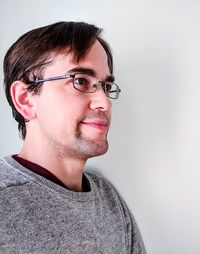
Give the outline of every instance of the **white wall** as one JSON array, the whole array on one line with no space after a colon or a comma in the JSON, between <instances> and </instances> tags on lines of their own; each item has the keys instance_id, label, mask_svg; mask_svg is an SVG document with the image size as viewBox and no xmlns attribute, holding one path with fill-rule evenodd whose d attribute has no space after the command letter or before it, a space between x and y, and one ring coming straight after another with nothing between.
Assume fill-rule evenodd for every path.
<instances>
[{"instance_id":1,"label":"white wall","mask_svg":"<svg viewBox=\"0 0 200 254\"><path fill-rule=\"evenodd\" d=\"M99 1L85 0L28 0L0 0L0 79L3 84L2 62L4 54L10 45L23 33L33 28L62 20L74 20L91 22L105 29L104 36L112 46L114 54L116 79L122 89L121 98L113 103L113 123L109 137L110 143L110 149L107 155L92 160L87 164L100 170L103 174L113 182L125 199L136 217L149 254L200 254L200 248L200 160L199 156L200 138L200 1L196 0L133 0L127 1L103 0ZM17 126L11 115L10 109L3 94L3 89L1 85L0 90L0 138L1 142L0 149L1 156L19 151L21 145L17 132Z\"/></svg>"}]
</instances>

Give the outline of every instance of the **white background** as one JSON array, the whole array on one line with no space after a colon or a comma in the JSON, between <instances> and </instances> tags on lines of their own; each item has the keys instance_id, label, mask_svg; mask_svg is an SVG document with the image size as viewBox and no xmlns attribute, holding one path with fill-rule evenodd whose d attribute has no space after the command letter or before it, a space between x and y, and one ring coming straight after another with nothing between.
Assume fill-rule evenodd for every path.
<instances>
[{"instance_id":1,"label":"white background","mask_svg":"<svg viewBox=\"0 0 200 254\"><path fill-rule=\"evenodd\" d=\"M3 85L2 62L7 49L18 37L32 28L63 20L70 20L90 22L104 28L104 38L111 44L114 56L116 81L122 89L121 98L113 103L113 121L109 137L110 145L110 151L104 156L91 160L87 165L98 170L112 181L126 201L133 213L139 225L147 250L149 254L200 254L200 160L199 156L200 138L200 0L194 0L122 0L103 0L99 1L85 0L15 0L0 0L0 80ZM12 118L10 109L3 93L2 84L0 90L0 156L16 153L20 150L21 144L17 131L17 125Z\"/></svg>"}]
</instances>

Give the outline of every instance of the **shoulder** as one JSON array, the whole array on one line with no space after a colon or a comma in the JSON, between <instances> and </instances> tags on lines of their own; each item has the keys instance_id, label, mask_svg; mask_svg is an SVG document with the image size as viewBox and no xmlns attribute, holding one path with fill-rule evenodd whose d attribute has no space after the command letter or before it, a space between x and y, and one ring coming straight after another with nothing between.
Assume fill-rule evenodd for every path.
<instances>
[{"instance_id":1,"label":"shoulder","mask_svg":"<svg viewBox=\"0 0 200 254\"><path fill-rule=\"evenodd\" d=\"M8 187L13 186L24 184L24 183L29 182L28 178L22 174L21 173L19 170L10 163L11 156L6 156L8 157L0 158L0 190L4 189Z\"/></svg>"}]
</instances>

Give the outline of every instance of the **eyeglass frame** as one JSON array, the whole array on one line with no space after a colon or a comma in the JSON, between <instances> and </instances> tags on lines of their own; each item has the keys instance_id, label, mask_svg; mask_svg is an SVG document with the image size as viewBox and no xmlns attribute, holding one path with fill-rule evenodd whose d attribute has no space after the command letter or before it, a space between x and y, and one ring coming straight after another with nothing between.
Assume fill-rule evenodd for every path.
<instances>
[{"instance_id":1,"label":"eyeglass frame","mask_svg":"<svg viewBox=\"0 0 200 254\"><path fill-rule=\"evenodd\" d=\"M95 93L97 91L98 87L98 86L101 82L102 84L111 83L115 85L117 90L113 91L111 91L111 93L114 92L116 93L116 98L111 97L109 96L105 93L106 96L111 99L118 99L119 95L121 91L120 87L115 83L110 81L99 81L95 76L81 72L71 73L69 72L65 74L53 77L43 79L35 80L28 82L31 84L36 84L45 82L50 81L62 80L63 79L72 78L73 82L72 81L73 85L74 89L75 89L81 92L86 93ZM94 85L95 90L90 92L86 92L77 88L75 85L74 79L77 74L82 74L87 75L96 79L96 83Z\"/></svg>"}]
</instances>

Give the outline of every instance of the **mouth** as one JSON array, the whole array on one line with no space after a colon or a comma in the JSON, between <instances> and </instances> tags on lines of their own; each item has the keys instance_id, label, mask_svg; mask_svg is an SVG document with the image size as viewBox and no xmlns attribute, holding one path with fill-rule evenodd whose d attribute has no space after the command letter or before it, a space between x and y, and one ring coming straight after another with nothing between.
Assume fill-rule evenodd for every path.
<instances>
[{"instance_id":1,"label":"mouth","mask_svg":"<svg viewBox=\"0 0 200 254\"><path fill-rule=\"evenodd\" d=\"M107 121L97 120L93 120L91 121L81 121L80 124L88 127L94 128L98 130L103 132L107 132L109 127L108 128L108 124Z\"/></svg>"}]
</instances>

